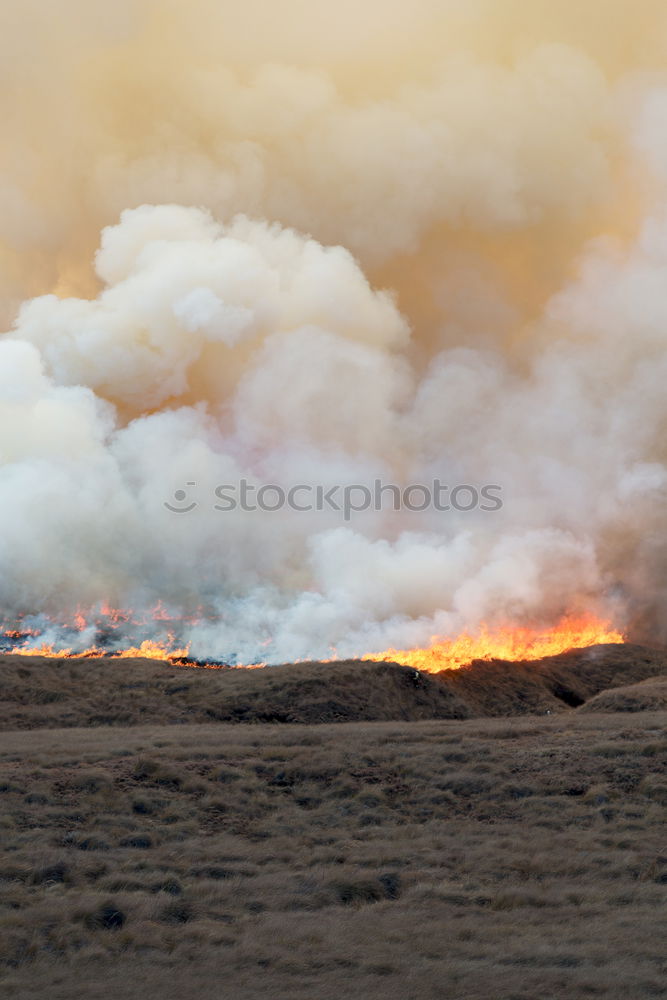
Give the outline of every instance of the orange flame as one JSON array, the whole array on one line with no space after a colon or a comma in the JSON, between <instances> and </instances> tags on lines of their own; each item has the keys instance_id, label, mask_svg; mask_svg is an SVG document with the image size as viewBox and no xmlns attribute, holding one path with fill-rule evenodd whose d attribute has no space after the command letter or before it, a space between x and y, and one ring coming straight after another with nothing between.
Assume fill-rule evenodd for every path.
<instances>
[{"instance_id":1,"label":"orange flame","mask_svg":"<svg viewBox=\"0 0 667 1000\"><path fill-rule=\"evenodd\" d=\"M388 649L382 652L363 656L366 661L390 661L429 672L460 668L477 660L535 660L572 649L607 643L624 643L624 636L607 622L587 616L566 616L550 629L509 626L492 629L485 626L475 635L465 633L448 641L435 636L429 648L406 650ZM13 645L10 652L27 656L73 658L77 657L146 658L179 663L189 658L189 646L174 649L175 639L170 632L164 641L145 640L138 645L118 650L106 650L93 646L82 651L73 652L71 647L61 648L45 644L30 646L28 636L38 634L30 629L22 632L8 630L2 634L7 638L22 639L22 643ZM113 625L132 620L132 614L105 606L104 614ZM162 605L155 608L157 620L163 621L168 617ZM264 667L265 663L237 665L247 669ZM78 612L75 624L79 630L83 616ZM221 669L222 664L213 663L198 665Z\"/></svg>"},{"instance_id":2,"label":"orange flame","mask_svg":"<svg viewBox=\"0 0 667 1000\"><path fill-rule=\"evenodd\" d=\"M108 602L103 602L100 609L100 615L110 623L116 625L131 621L132 617L131 612L111 607Z\"/></svg>"},{"instance_id":3,"label":"orange flame","mask_svg":"<svg viewBox=\"0 0 667 1000\"><path fill-rule=\"evenodd\" d=\"M86 627L87 623L85 618L81 611L77 610L74 617L74 625L78 632L83 631Z\"/></svg>"},{"instance_id":4,"label":"orange flame","mask_svg":"<svg viewBox=\"0 0 667 1000\"><path fill-rule=\"evenodd\" d=\"M608 643L624 643L624 636L607 622L584 616L575 617L565 616L554 628L542 630L525 627L506 627L491 630L484 625L476 636L465 633L453 640L443 640L435 636L430 648L405 650L388 649L380 653L364 655L363 660L394 662L428 672L437 672L449 669L457 669L478 660L498 659L512 661L536 660L546 656L554 655L573 649Z\"/></svg>"},{"instance_id":5,"label":"orange flame","mask_svg":"<svg viewBox=\"0 0 667 1000\"><path fill-rule=\"evenodd\" d=\"M122 649L104 649L94 646L75 652L68 646L59 647L43 642L38 645L30 645L30 637L39 638L39 632L34 629L7 629L0 633L0 638L22 640L13 645L9 652L26 656L72 658L92 658L96 657L125 658L140 657L170 661L179 661L189 657L189 646L182 648L175 648L175 638L172 632L167 633L163 641L144 640L137 646L132 646ZM105 601L97 611L88 613L91 621L97 624L103 624L107 630L119 630L125 624L147 624L152 621L163 622L172 620L163 604L158 602L150 616L144 615L138 618L131 611L115 608ZM88 620L81 608L77 608L68 626L81 633L88 625Z\"/></svg>"},{"instance_id":6,"label":"orange flame","mask_svg":"<svg viewBox=\"0 0 667 1000\"><path fill-rule=\"evenodd\" d=\"M115 651L106 651L96 647L91 647L82 651L73 652L71 648L58 649L52 645L46 644L37 647L15 646L11 649L11 653L29 656L71 658L93 658L97 657L114 658L146 658L170 661L176 661L189 657L189 647L178 649L169 649L166 644L145 640L138 646Z\"/></svg>"},{"instance_id":7,"label":"orange flame","mask_svg":"<svg viewBox=\"0 0 667 1000\"><path fill-rule=\"evenodd\" d=\"M147 658L169 660L171 661L186 658L189 654L189 645L180 649L168 649L166 645L161 643L157 643L149 640L145 640L137 647L131 647L117 652L111 655L119 658L142 657Z\"/></svg>"}]
</instances>

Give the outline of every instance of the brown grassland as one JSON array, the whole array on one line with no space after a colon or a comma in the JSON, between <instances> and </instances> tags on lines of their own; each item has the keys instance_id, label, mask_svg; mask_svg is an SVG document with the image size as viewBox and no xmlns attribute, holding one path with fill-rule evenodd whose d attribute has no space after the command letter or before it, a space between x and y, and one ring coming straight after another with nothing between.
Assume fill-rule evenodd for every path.
<instances>
[{"instance_id":1,"label":"brown grassland","mask_svg":"<svg viewBox=\"0 0 667 1000\"><path fill-rule=\"evenodd\" d=\"M333 1000L346 995L363 1000L535 1000L604 997L622 1000L667 996L667 656L637 647L605 647L529 665L483 664L447 677L428 677L388 664L303 665L249 672L191 670L143 661L50 661L6 656L0 663L1 694L0 723L0 989L7 998L169 1000ZM492 718L494 704L507 714Z\"/></svg>"}]
</instances>

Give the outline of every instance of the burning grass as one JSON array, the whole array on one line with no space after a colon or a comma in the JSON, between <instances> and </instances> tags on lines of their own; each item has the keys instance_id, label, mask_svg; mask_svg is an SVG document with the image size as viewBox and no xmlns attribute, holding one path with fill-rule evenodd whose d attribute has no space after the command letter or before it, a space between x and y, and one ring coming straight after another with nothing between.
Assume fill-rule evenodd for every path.
<instances>
[{"instance_id":1,"label":"burning grass","mask_svg":"<svg viewBox=\"0 0 667 1000\"><path fill-rule=\"evenodd\" d=\"M187 660L189 653L188 647L177 649L171 648L171 644L149 640L144 640L137 646L130 646L114 651L106 651L101 647L96 646L90 647L75 653L72 648L58 648L52 644L43 643L35 646L25 644L12 647L11 652L19 655L61 659L65 658L108 659L131 659L144 658L176 662Z\"/></svg>"},{"instance_id":2,"label":"burning grass","mask_svg":"<svg viewBox=\"0 0 667 1000\"><path fill-rule=\"evenodd\" d=\"M580 649L602 644L619 644L624 642L623 634L606 622L591 616L565 616L554 627L541 629L514 626L494 629L484 627L476 634L464 634L452 640L441 640L434 638L430 647L423 649L402 650L390 649L377 654L365 655L365 660L394 662L428 672L437 672L448 669L458 669L478 660L532 661L559 654L574 649Z\"/></svg>"},{"instance_id":3,"label":"burning grass","mask_svg":"<svg viewBox=\"0 0 667 1000\"><path fill-rule=\"evenodd\" d=\"M47 631L54 629L65 634L71 633L75 640L70 646L64 646L42 640L43 631L31 628L6 628L0 635L0 649L4 645L7 652L30 656L65 658L77 657L148 658L210 667L227 666L264 667L266 663L230 664L200 662L189 659L189 643L180 647L174 633L184 622L170 616L162 605L158 605L147 616L105 607L92 613L77 612L70 623L49 623ZM625 640L623 634L606 622L592 615L567 615L551 627L540 628L511 626L492 628L482 625L476 634L465 633L453 639L433 638L428 648L407 650L390 649L362 657L366 661L393 662L427 672L439 672L446 669L457 669L479 660L533 661L574 649L579 649L602 644L622 644ZM131 639L140 630L162 628L167 621L171 630L166 632L163 638L146 638L135 643ZM75 634L86 633L92 629L104 640L83 649ZM190 624L202 618L189 619Z\"/></svg>"},{"instance_id":4,"label":"burning grass","mask_svg":"<svg viewBox=\"0 0 667 1000\"><path fill-rule=\"evenodd\" d=\"M189 647L178 643L175 637L175 627L191 626L201 620L199 613L183 618L182 614L175 618L160 602L144 614L116 608L105 603L85 612L79 608L69 620L59 621L40 616L35 621L20 619L0 632L0 648L6 652L29 656L61 658L135 658L139 657L176 662L189 658ZM45 636L55 632L64 637L59 641L48 640ZM95 636L92 644L82 643L82 636Z\"/></svg>"}]
</instances>

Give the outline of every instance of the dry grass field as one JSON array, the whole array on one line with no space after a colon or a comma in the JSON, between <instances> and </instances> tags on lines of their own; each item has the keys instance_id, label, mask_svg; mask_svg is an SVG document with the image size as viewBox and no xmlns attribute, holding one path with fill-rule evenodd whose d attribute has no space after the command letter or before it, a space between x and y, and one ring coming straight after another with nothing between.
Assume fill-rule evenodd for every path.
<instances>
[{"instance_id":1,"label":"dry grass field","mask_svg":"<svg viewBox=\"0 0 667 1000\"><path fill-rule=\"evenodd\" d=\"M538 675L561 685L567 668L570 695L588 677L587 699L578 708L557 697L558 711L519 697L514 716L413 719L415 712L449 710L478 717L487 696L470 694L471 670L439 701L436 678L415 679L402 668L371 664L354 711L396 712L396 720L295 724L201 721L208 684L211 707L221 714L221 685L232 684L232 706L276 704L310 716L316 703L325 717L364 668L344 666L330 684L298 698L295 691L313 681L314 666L263 672L188 671L156 665L63 662L60 667L7 658L0 669L5 685L0 742L0 989L7 998L170 1000L333 1000L345 995L366 1000L535 1000L604 997L622 1000L667 996L667 722L664 655L630 649L629 684L621 687L617 646L597 658L599 678L582 657L537 666ZM491 665L476 678L480 687L499 682ZM515 690L534 690L518 666ZM159 685L178 686L173 675L192 688L170 694ZM610 677L618 687L599 695L599 684ZM49 695L60 670L61 698Z\"/></svg>"}]
</instances>

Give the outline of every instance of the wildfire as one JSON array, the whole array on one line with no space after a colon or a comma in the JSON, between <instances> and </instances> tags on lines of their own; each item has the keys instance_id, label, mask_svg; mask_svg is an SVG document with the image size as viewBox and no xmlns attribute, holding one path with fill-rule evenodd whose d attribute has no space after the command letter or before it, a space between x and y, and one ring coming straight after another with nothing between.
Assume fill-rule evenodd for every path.
<instances>
[{"instance_id":1,"label":"wildfire","mask_svg":"<svg viewBox=\"0 0 667 1000\"><path fill-rule=\"evenodd\" d=\"M189 653L189 646L178 649L169 649L166 644L158 643L149 640L145 640L138 647L130 647L114 654L119 658L142 657L157 659L176 660L188 657Z\"/></svg>"},{"instance_id":2,"label":"wildfire","mask_svg":"<svg viewBox=\"0 0 667 1000\"><path fill-rule=\"evenodd\" d=\"M380 653L364 655L363 659L373 661L391 661L423 671L432 672L459 668L477 660L501 659L510 661L533 660L578 648L583 648L598 644L624 642L624 636L607 622L588 617L565 616L554 628L546 630L533 629L528 627L507 627L495 629L484 627L475 635L465 634L451 640L442 640L436 636L430 648L405 650L388 649Z\"/></svg>"},{"instance_id":3,"label":"wildfire","mask_svg":"<svg viewBox=\"0 0 667 1000\"><path fill-rule=\"evenodd\" d=\"M173 649L166 643L155 642L150 640L144 640L137 646L132 646L119 650L108 651L97 647L90 647L84 650L73 652L71 648L64 648L60 649L51 644L44 644L30 647L25 645L13 647L9 652L29 656L72 658L93 658L97 657L118 658L146 658L170 661L177 661L187 658L189 654L189 647Z\"/></svg>"},{"instance_id":4,"label":"wildfire","mask_svg":"<svg viewBox=\"0 0 667 1000\"><path fill-rule=\"evenodd\" d=\"M0 631L0 646L5 652L27 656L70 658L78 657L90 658L99 657L122 658L142 657L177 662L189 657L189 646L179 647L173 631L164 631L164 623L177 620L172 618L165 607L159 602L150 613L136 615L130 611L114 608L105 602L92 612L77 608L71 620L50 623L51 627L63 631L60 643L40 640L40 630L22 624ZM93 630L92 644L86 648L80 648L80 633L89 628ZM157 624L160 638L143 639L136 631L154 630ZM128 643L122 646L123 638Z\"/></svg>"},{"instance_id":5,"label":"wildfire","mask_svg":"<svg viewBox=\"0 0 667 1000\"><path fill-rule=\"evenodd\" d=\"M547 629L511 626L492 629L484 626L475 635L465 633L453 639L434 638L429 648L405 650L390 649L361 657L367 661L390 661L428 672L457 669L474 661L498 659L512 661L535 660L572 649L607 643L624 643L624 636L607 622L587 616L565 616L554 627ZM166 632L160 628L161 638L141 639L140 635L132 635L132 626L152 629L172 620L163 606L158 603L151 618L104 606L93 622L100 629L89 648L79 649L75 638L87 625L87 618L78 610L63 637L62 645L41 641L39 631L28 627L7 629L0 633L1 648L6 652L27 656L71 658L77 657L146 658L213 668L228 667L227 663L190 660L189 645L179 645L175 634L179 628ZM262 663L236 665L248 669L266 666ZM202 620L194 617L183 621ZM123 636L127 645L122 645Z\"/></svg>"}]
</instances>

